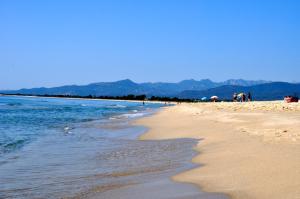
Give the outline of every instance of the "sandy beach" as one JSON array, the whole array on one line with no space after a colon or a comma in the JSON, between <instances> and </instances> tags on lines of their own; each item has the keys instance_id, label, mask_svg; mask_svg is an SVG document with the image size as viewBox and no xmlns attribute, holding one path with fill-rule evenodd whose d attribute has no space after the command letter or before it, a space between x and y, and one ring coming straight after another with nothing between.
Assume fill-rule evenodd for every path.
<instances>
[{"instance_id":1,"label":"sandy beach","mask_svg":"<svg viewBox=\"0 0 300 199\"><path fill-rule=\"evenodd\" d=\"M283 102L274 101L269 102L231 103L232 102L216 103L193 103L189 104L183 103L175 106L164 108L155 115L138 120L135 124L148 126L149 130L146 134L142 135L139 139L148 140L183 138L194 138L200 140L195 150L199 152L197 156L193 158L193 162L199 164L199 167L179 174L173 177L174 181L193 183L199 185L202 190L209 192L225 193L232 198L245 199L300 199L300 103L287 104Z\"/></svg>"}]
</instances>

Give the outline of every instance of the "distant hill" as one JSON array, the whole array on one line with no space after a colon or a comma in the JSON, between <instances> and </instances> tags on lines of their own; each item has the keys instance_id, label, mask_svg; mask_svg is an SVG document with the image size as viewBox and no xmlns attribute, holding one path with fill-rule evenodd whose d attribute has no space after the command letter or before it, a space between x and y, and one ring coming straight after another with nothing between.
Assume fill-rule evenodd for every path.
<instances>
[{"instance_id":1,"label":"distant hill","mask_svg":"<svg viewBox=\"0 0 300 199\"><path fill-rule=\"evenodd\" d=\"M144 94L148 96L176 96L180 93L186 90L201 91L225 85L234 85L243 86L256 85L266 83L266 81L251 81L239 79L233 79L222 82L214 82L208 79L199 80L199 81L191 79L192 80L184 80L180 82L176 83L166 83L162 82L154 83L136 83L128 79L114 82L102 82L79 86L77 85L71 85L58 87L48 88L43 87L39 88L25 89L5 91L0 91L1 93L14 94L18 93L20 94L24 94L43 95L47 94L52 95L72 95L85 96L89 95L100 96L121 96L131 94L135 95L139 95Z\"/></svg>"},{"instance_id":2,"label":"distant hill","mask_svg":"<svg viewBox=\"0 0 300 199\"><path fill-rule=\"evenodd\" d=\"M191 90L187 90L180 93L177 97L184 98L199 99L203 97L208 97L216 95L221 99L232 99L233 93L238 93L243 92L248 93L249 91L252 95L253 99L258 100L281 100L284 96L289 95L300 95L300 84L295 84L283 82L271 82L273 83L268 83L250 86L246 86L226 85L201 91Z\"/></svg>"}]
</instances>

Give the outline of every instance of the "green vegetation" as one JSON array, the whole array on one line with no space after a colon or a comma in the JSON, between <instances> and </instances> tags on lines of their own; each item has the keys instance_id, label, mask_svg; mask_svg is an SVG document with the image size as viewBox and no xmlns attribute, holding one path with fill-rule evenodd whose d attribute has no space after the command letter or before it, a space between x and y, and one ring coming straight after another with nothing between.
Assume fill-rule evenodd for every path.
<instances>
[{"instance_id":1,"label":"green vegetation","mask_svg":"<svg viewBox=\"0 0 300 199\"><path fill-rule=\"evenodd\" d=\"M165 97L151 96L150 98L146 98L146 95L132 95L132 94L124 96L96 96L90 95L86 96L70 95L52 95L44 94L46 95L41 95L23 94L18 93L14 94L2 94L9 96L9 95L26 96L46 97L68 98L87 99L98 99L117 100L132 100L145 101L145 100L149 101L153 101L172 102L196 102L196 100L190 99L183 99L175 97Z\"/></svg>"}]
</instances>

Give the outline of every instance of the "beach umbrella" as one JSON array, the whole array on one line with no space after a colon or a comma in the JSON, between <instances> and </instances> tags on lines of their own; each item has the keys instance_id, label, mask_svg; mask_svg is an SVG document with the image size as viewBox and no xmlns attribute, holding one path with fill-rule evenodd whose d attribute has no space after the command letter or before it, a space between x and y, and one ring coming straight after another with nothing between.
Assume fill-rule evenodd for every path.
<instances>
[{"instance_id":1,"label":"beach umbrella","mask_svg":"<svg viewBox=\"0 0 300 199\"><path fill-rule=\"evenodd\" d=\"M216 102L218 100L218 96L211 96L211 100L214 102Z\"/></svg>"},{"instance_id":2,"label":"beach umbrella","mask_svg":"<svg viewBox=\"0 0 300 199\"><path fill-rule=\"evenodd\" d=\"M201 99L202 101L206 101L207 99L207 97L202 97Z\"/></svg>"},{"instance_id":3,"label":"beach umbrella","mask_svg":"<svg viewBox=\"0 0 300 199\"><path fill-rule=\"evenodd\" d=\"M244 94L245 93L240 93L239 92L238 97L242 97Z\"/></svg>"}]
</instances>

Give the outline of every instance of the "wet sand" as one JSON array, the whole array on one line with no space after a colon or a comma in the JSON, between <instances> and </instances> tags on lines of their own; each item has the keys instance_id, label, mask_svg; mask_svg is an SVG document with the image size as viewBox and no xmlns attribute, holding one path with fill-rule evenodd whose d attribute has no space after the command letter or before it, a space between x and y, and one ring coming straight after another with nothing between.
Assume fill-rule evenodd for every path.
<instances>
[{"instance_id":1,"label":"wet sand","mask_svg":"<svg viewBox=\"0 0 300 199\"><path fill-rule=\"evenodd\" d=\"M118 199L134 199L132 198L141 199L139 198L146 199L225 199L226 197L220 194L213 194L201 192L193 185L173 182L167 178L170 176L161 175L159 179L150 182L133 185L125 186L126 187L121 187L113 191L106 191L101 194L101 198ZM89 197L95 199L99 198L99 195L94 195L94 197Z\"/></svg>"},{"instance_id":2,"label":"wet sand","mask_svg":"<svg viewBox=\"0 0 300 199\"><path fill-rule=\"evenodd\" d=\"M214 194L202 192L193 184L179 183L171 180L171 177L179 173L196 167L196 165L190 162L191 158L197 154L192 148L197 144L197 140L191 139L172 139L170 140L142 141L132 140L130 147L117 153L121 161L122 162L118 162L123 171L118 173L114 173L108 177L110 178L114 178L111 182L92 187L73 196L66 198L111 199L154 199L227 199L229 198L222 194ZM110 158L114 156L114 154L109 154Z\"/></svg>"},{"instance_id":3,"label":"wet sand","mask_svg":"<svg viewBox=\"0 0 300 199\"><path fill-rule=\"evenodd\" d=\"M212 103L182 104L166 108L153 116L140 119L136 124L148 126L150 129L147 133L141 136L141 140L156 140L178 138L190 138L201 139L195 148L200 154L194 158L192 162L200 164L200 167L189 170L174 176L172 179L178 182L184 182L193 183L199 185L202 190L209 192L220 192L228 194L231 198L256 199L266 199L270 198L275 199L300 199L300 103L288 104L281 102L252 102L250 103Z\"/></svg>"}]
</instances>

